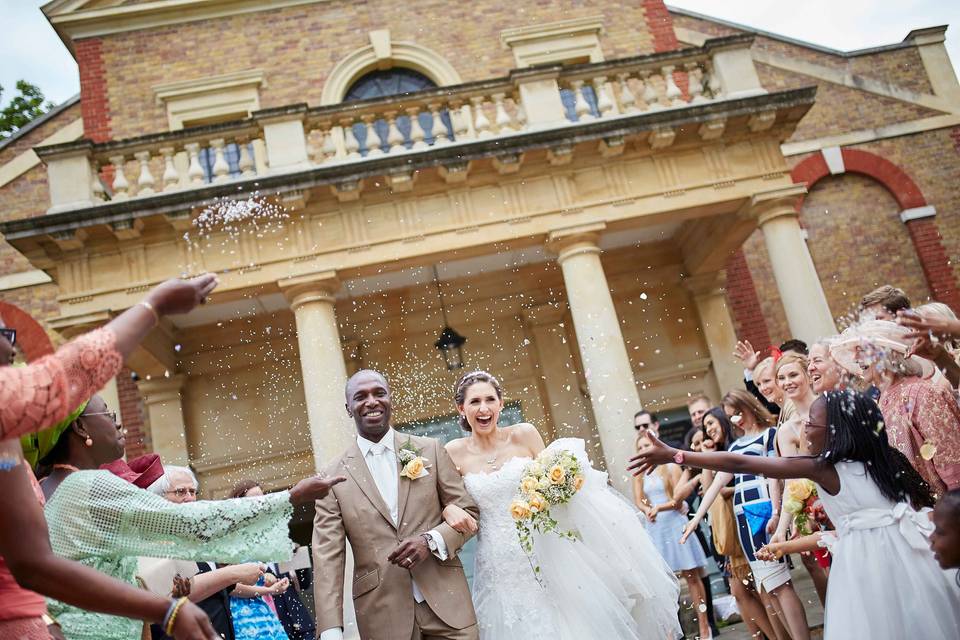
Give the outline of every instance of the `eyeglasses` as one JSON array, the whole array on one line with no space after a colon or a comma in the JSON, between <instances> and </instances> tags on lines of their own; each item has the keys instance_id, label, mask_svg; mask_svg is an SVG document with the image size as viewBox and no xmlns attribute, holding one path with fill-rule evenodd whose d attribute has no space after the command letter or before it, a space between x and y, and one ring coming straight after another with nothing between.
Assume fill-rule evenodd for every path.
<instances>
[{"instance_id":1,"label":"eyeglasses","mask_svg":"<svg viewBox=\"0 0 960 640\"><path fill-rule=\"evenodd\" d=\"M635 429L639 431L640 430L645 430L650 429L652 425L649 423L645 423L647 424L641 424L635 425Z\"/></svg>"},{"instance_id":2,"label":"eyeglasses","mask_svg":"<svg viewBox=\"0 0 960 640\"><path fill-rule=\"evenodd\" d=\"M165 491L166 494L174 494L180 498L186 497L188 495L195 497L197 496L197 488L179 488Z\"/></svg>"},{"instance_id":3,"label":"eyeglasses","mask_svg":"<svg viewBox=\"0 0 960 640\"><path fill-rule=\"evenodd\" d=\"M0 336L4 337L11 345L11 346L15 345L16 339L16 329L10 328L0 328Z\"/></svg>"},{"instance_id":4,"label":"eyeglasses","mask_svg":"<svg viewBox=\"0 0 960 640\"><path fill-rule=\"evenodd\" d=\"M109 416L111 420L115 423L117 423L117 413L113 411L106 411L104 412L83 413L80 417L89 417L101 415Z\"/></svg>"}]
</instances>

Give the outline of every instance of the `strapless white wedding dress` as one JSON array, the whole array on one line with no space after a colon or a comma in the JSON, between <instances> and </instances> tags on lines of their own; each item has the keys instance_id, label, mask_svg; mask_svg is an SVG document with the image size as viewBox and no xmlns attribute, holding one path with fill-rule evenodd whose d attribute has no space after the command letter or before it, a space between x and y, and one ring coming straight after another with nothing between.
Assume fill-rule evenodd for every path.
<instances>
[{"instance_id":1,"label":"strapless white wedding dress","mask_svg":"<svg viewBox=\"0 0 960 640\"><path fill-rule=\"evenodd\" d=\"M528 458L514 458L493 474L466 474L465 486L479 507L480 514L473 596L482 640L568 640L603 639L658 640L681 636L677 615L679 590L677 580L655 548L633 505L607 485L607 474L591 468L582 439L560 439L547 448L568 450L577 456L585 473L585 484L568 504L553 508L552 514L564 530L578 530L582 540L572 541L553 534L535 535L533 565L521 548L509 508ZM535 564L541 568L541 584L532 571Z\"/></svg>"}]
</instances>

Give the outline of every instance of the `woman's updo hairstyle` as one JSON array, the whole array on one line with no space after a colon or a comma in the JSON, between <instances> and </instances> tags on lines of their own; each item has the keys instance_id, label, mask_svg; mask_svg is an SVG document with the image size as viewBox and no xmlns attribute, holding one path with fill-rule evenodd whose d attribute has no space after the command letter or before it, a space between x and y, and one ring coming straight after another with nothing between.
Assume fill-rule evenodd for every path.
<instances>
[{"instance_id":1,"label":"woman's updo hairstyle","mask_svg":"<svg viewBox=\"0 0 960 640\"><path fill-rule=\"evenodd\" d=\"M464 404L467 390L474 384L484 382L490 384L495 389L498 399L502 400L502 389L500 384L496 377L489 373L481 370L465 373L458 381L455 387L454 398L455 404L459 407ZM472 430L465 416L459 414L458 421L462 430L469 432Z\"/></svg>"}]
</instances>

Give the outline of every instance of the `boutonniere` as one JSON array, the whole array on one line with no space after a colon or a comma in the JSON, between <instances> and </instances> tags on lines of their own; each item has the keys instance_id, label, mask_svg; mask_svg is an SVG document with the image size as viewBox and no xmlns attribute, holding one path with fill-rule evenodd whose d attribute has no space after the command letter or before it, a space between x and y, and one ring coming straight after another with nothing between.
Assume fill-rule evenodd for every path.
<instances>
[{"instance_id":1,"label":"boutonniere","mask_svg":"<svg viewBox=\"0 0 960 640\"><path fill-rule=\"evenodd\" d=\"M427 468L428 459L421 456L422 450L415 448L409 438L400 448L398 452L398 458L403 466L399 476L414 480L429 475Z\"/></svg>"}]
</instances>

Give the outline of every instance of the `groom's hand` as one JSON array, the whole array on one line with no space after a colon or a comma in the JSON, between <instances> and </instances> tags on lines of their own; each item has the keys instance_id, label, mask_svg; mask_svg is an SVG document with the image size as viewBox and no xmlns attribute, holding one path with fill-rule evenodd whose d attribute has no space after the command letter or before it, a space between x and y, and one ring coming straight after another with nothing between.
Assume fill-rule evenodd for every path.
<instances>
[{"instance_id":1,"label":"groom's hand","mask_svg":"<svg viewBox=\"0 0 960 640\"><path fill-rule=\"evenodd\" d=\"M398 546L388 557L388 561L404 569L412 569L428 557L430 556L430 550L426 541L423 536L419 535L403 540Z\"/></svg>"}]
</instances>

